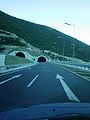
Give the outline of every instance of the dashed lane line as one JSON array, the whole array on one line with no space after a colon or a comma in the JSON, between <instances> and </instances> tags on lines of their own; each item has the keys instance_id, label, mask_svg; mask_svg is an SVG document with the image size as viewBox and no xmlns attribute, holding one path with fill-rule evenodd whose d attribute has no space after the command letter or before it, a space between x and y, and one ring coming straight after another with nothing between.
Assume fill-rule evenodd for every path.
<instances>
[{"instance_id":1,"label":"dashed lane line","mask_svg":"<svg viewBox=\"0 0 90 120\"><path fill-rule=\"evenodd\" d=\"M14 76L6 80L0 82L0 86L1 85L12 80L21 76L23 74L19 74L19 75Z\"/></svg>"},{"instance_id":2,"label":"dashed lane line","mask_svg":"<svg viewBox=\"0 0 90 120\"><path fill-rule=\"evenodd\" d=\"M3 73L0 74L0 77L7 75L9 75L17 72L21 72L23 70L21 69L16 69L18 70L14 70Z\"/></svg>"},{"instance_id":3,"label":"dashed lane line","mask_svg":"<svg viewBox=\"0 0 90 120\"><path fill-rule=\"evenodd\" d=\"M29 87L35 82L35 81L38 77L40 75L36 75L36 77L26 86Z\"/></svg>"}]
</instances>

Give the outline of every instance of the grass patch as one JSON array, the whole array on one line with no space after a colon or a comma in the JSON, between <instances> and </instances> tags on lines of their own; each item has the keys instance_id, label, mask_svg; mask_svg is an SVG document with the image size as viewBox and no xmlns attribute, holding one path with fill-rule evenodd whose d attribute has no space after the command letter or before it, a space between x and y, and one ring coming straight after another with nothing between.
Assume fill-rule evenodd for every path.
<instances>
[{"instance_id":1,"label":"grass patch","mask_svg":"<svg viewBox=\"0 0 90 120\"><path fill-rule=\"evenodd\" d=\"M90 75L90 71L89 73L87 72L83 72L85 71L81 72L76 72L77 74L86 75Z\"/></svg>"},{"instance_id":2,"label":"grass patch","mask_svg":"<svg viewBox=\"0 0 90 120\"><path fill-rule=\"evenodd\" d=\"M90 74L90 71L82 70L75 70L75 72L79 73L83 73Z\"/></svg>"},{"instance_id":3,"label":"grass patch","mask_svg":"<svg viewBox=\"0 0 90 120\"><path fill-rule=\"evenodd\" d=\"M17 57L18 56L7 55L5 61L5 63L6 65L19 64L32 63L33 63L33 62L25 58Z\"/></svg>"}]
</instances>

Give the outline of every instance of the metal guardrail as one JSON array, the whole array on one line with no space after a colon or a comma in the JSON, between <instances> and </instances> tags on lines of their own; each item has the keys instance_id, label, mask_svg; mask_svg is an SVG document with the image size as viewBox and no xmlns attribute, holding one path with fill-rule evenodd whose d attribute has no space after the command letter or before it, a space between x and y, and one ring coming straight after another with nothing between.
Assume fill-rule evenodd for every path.
<instances>
[{"instance_id":1,"label":"metal guardrail","mask_svg":"<svg viewBox=\"0 0 90 120\"><path fill-rule=\"evenodd\" d=\"M68 66L79 69L84 70L90 71L90 66L86 65L66 65Z\"/></svg>"},{"instance_id":2,"label":"metal guardrail","mask_svg":"<svg viewBox=\"0 0 90 120\"><path fill-rule=\"evenodd\" d=\"M35 63L23 64L10 65L0 66L0 73L3 73L16 70L28 67L33 66L37 64L37 62Z\"/></svg>"},{"instance_id":3,"label":"metal guardrail","mask_svg":"<svg viewBox=\"0 0 90 120\"><path fill-rule=\"evenodd\" d=\"M6 65L4 66L0 66L0 72L4 70L4 71L7 70L15 68L20 67L19 65Z\"/></svg>"},{"instance_id":4,"label":"metal guardrail","mask_svg":"<svg viewBox=\"0 0 90 120\"><path fill-rule=\"evenodd\" d=\"M70 67L83 70L90 71L90 63L75 63L62 61L53 61L53 63L64 65Z\"/></svg>"},{"instance_id":5,"label":"metal guardrail","mask_svg":"<svg viewBox=\"0 0 90 120\"><path fill-rule=\"evenodd\" d=\"M10 65L0 66L0 73L8 72L11 71L24 68L27 67L33 66L39 63L36 62L34 63L24 64L20 64ZM90 71L90 64L84 63L82 64L74 63L60 62L57 61L55 62L55 61L51 63L54 63L64 65L70 67L83 70ZM51 62L51 61L50 60L50 62Z\"/></svg>"}]
</instances>

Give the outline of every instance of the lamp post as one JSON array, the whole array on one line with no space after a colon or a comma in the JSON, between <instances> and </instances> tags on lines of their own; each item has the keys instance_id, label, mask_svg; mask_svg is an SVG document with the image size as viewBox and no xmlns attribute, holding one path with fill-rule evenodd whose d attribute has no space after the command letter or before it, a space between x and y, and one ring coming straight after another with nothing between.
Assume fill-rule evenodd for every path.
<instances>
[{"instance_id":1,"label":"lamp post","mask_svg":"<svg viewBox=\"0 0 90 120\"><path fill-rule=\"evenodd\" d=\"M63 41L63 51L62 56L63 54L63 59L64 61L65 49L65 38Z\"/></svg>"},{"instance_id":2,"label":"lamp post","mask_svg":"<svg viewBox=\"0 0 90 120\"><path fill-rule=\"evenodd\" d=\"M73 37L74 35L73 42L73 51L72 56L74 59L75 55L75 40L74 42L75 34L75 24L64 23L67 25L73 26Z\"/></svg>"}]
</instances>

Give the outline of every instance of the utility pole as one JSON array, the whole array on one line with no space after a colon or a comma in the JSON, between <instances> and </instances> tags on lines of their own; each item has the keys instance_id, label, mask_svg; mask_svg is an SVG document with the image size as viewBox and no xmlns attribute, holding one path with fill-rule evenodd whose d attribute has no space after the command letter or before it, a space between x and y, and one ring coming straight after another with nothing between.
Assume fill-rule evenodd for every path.
<instances>
[{"instance_id":1,"label":"utility pole","mask_svg":"<svg viewBox=\"0 0 90 120\"><path fill-rule=\"evenodd\" d=\"M69 25L72 26L73 26L73 38L74 36L73 41L73 51L72 56L74 59L75 55L75 39L74 41L75 35L75 24L74 24L64 23L69 26Z\"/></svg>"},{"instance_id":2,"label":"utility pole","mask_svg":"<svg viewBox=\"0 0 90 120\"><path fill-rule=\"evenodd\" d=\"M62 56L63 54L63 59L64 61L65 49L65 39L63 39L63 51Z\"/></svg>"}]
</instances>

